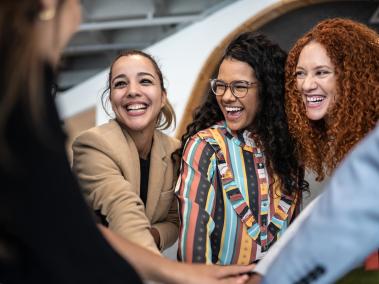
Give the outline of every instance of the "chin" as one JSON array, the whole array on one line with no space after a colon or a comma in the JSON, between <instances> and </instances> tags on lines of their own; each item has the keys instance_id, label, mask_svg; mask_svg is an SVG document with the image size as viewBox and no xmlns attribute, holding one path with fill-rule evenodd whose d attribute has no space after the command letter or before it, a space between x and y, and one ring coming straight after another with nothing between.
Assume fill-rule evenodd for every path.
<instances>
[{"instance_id":1,"label":"chin","mask_svg":"<svg viewBox=\"0 0 379 284\"><path fill-rule=\"evenodd\" d=\"M143 126L137 125L132 125L132 126L127 128L131 131L137 132L135 131L146 131L144 130L148 129L148 127L144 125Z\"/></svg>"},{"instance_id":2,"label":"chin","mask_svg":"<svg viewBox=\"0 0 379 284\"><path fill-rule=\"evenodd\" d=\"M325 113L319 113L307 112L307 118L310 120L314 121L318 121L324 119L325 115Z\"/></svg>"},{"instance_id":3,"label":"chin","mask_svg":"<svg viewBox=\"0 0 379 284\"><path fill-rule=\"evenodd\" d=\"M238 123L231 123L227 121L227 125L228 127L231 131L236 132L242 129L243 128L242 124Z\"/></svg>"}]
</instances>

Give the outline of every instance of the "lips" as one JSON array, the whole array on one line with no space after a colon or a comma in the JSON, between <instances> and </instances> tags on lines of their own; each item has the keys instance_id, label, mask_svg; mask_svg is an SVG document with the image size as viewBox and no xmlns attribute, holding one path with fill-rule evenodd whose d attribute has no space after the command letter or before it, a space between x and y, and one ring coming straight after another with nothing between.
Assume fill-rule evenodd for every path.
<instances>
[{"instance_id":1,"label":"lips","mask_svg":"<svg viewBox=\"0 0 379 284\"><path fill-rule=\"evenodd\" d=\"M242 107L225 107L225 110L228 112L237 112L242 110L244 108Z\"/></svg>"},{"instance_id":2,"label":"lips","mask_svg":"<svg viewBox=\"0 0 379 284\"><path fill-rule=\"evenodd\" d=\"M321 105L326 98L326 96L322 95L305 95L306 101L307 106L312 107L317 107Z\"/></svg>"},{"instance_id":3,"label":"lips","mask_svg":"<svg viewBox=\"0 0 379 284\"><path fill-rule=\"evenodd\" d=\"M136 116L143 115L146 111L149 105L147 103L141 102L130 102L125 105L124 108L129 116Z\"/></svg>"},{"instance_id":4,"label":"lips","mask_svg":"<svg viewBox=\"0 0 379 284\"><path fill-rule=\"evenodd\" d=\"M133 111L145 109L147 108L147 104L141 103L137 103L133 104L130 104L126 105L126 110L129 111Z\"/></svg>"},{"instance_id":5,"label":"lips","mask_svg":"<svg viewBox=\"0 0 379 284\"><path fill-rule=\"evenodd\" d=\"M235 106L225 106L224 108L226 112L226 119L231 120L236 120L241 116L244 109L243 107Z\"/></svg>"}]
</instances>

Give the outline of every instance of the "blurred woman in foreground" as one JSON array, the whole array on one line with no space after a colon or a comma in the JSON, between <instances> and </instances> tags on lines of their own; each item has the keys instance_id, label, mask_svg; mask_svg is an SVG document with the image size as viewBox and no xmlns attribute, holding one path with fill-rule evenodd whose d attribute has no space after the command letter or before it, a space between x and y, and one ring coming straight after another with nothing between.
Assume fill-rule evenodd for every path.
<instances>
[{"instance_id":1,"label":"blurred woman in foreground","mask_svg":"<svg viewBox=\"0 0 379 284\"><path fill-rule=\"evenodd\" d=\"M143 278L172 283L219 283L217 279L222 279L226 282L240 282L246 280L246 276L229 277L227 276L248 272L249 267L227 267L187 266L164 259L149 252L120 238L101 226L101 235L82 197L77 181L72 176L65 152L65 135L61 128L59 119L51 94L51 86L54 79L54 69L59 60L60 53L80 23L80 5L78 0L20 0L16 1L2 0L0 4L0 81L2 88L0 99L0 176L2 183L0 193L0 283L141 283L140 278L134 270L118 253L124 256L134 267ZM103 234L118 252L117 254L103 237Z\"/></svg>"}]
</instances>

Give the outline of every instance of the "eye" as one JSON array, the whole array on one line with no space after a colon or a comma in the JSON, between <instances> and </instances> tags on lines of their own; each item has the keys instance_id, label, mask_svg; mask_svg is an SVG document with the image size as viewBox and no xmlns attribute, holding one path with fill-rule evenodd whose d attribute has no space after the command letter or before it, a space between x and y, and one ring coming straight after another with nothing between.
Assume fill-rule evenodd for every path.
<instances>
[{"instance_id":1,"label":"eye","mask_svg":"<svg viewBox=\"0 0 379 284\"><path fill-rule=\"evenodd\" d=\"M301 79L299 78L304 78L306 74L305 73L303 70L297 70L295 73L295 77Z\"/></svg>"},{"instance_id":2,"label":"eye","mask_svg":"<svg viewBox=\"0 0 379 284\"><path fill-rule=\"evenodd\" d=\"M114 84L114 88L122 88L127 86L127 83L124 81L116 81Z\"/></svg>"},{"instance_id":3,"label":"eye","mask_svg":"<svg viewBox=\"0 0 379 284\"><path fill-rule=\"evenodd\" d=\"M216 88L218 88L222 89L226 87L226 83L220 80L215 81L215 84L214 84Z\"/></svg>"},{"instance_id":4,"label":"eye","mask_svg":"<svg viewBox=\"0 0 379 284\"><path fill-rule=\"evenodd\" d=\"M317 75L315 76L319 76L322 77L326 76L331 73L329 70L325 70L321 69L322 70L317 70L315 74Z\"/></svg>"},{"instance_id":5,"label":"eye","mask_svg":"<svg viewBox=\"0 0 379 284\"><path fill-rule=\"evenodd\" d=\"M235 91L240 92L245 92L248 87L248 83L244 81L238 81L234 82L233 86L235 90Z\"/></svg>"},{"instance_id":6,"label":"eye","mask_svg":"<svg viewBox=\"0 0 379 284\"><path fill-rule=\"evenodd\" d=\"M145 85L143 86L152 85L153 83L153 81L151 79L147 78L143 78L140 80L140 84Z\"/></svg>"},{"instance_id":7,"label":"eye","mask_svg":"<svg viewBox=\"0 0 379 284\"><path fill-rule=\"evenodd\" d=\"M226 83L221 80L213 79L211 81L211 88L214 94L217 95L223 95L225 91L226 87Z\"/></svg>"}]
</instances>

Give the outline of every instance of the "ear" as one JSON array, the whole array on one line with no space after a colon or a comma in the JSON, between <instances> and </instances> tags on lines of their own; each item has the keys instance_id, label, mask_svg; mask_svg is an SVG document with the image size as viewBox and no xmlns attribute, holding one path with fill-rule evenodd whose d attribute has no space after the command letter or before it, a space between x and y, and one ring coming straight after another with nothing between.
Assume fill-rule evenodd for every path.
<instances>
[{"instance_id":1,"label":"ear","mask_svg":"<svg viewBox=\"0 0 379 284\"><path fill-rule=\"evenodd\" d=\"M49 10L53 9L55 10L57 6L57 0L40 0L41 4L42 4L43 10Z\"/></svg>"},{"instance_id":2,"label":"ear","mask_svg":"<svg viewBox=\"0 0 379 284\"><path fill-rule=\"evenodd\" d=\"M41 2L42 9L41 10L39 13L39 20L42 21L48 21L53 20L56 14L57 2L59 0L40 0Z\"/></svg>"},{"instance_id":3,"label":"ear","mask_svg":"<svg viewBox=\"0 0 379 284\"><path fill-rule=\"evenodd\" d=\"M162 98L161 107L162 109L165 105L167 101L167 93L164 91L162 91Z\"/></svg>"}]
</instances>

